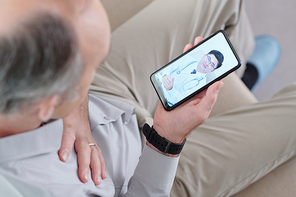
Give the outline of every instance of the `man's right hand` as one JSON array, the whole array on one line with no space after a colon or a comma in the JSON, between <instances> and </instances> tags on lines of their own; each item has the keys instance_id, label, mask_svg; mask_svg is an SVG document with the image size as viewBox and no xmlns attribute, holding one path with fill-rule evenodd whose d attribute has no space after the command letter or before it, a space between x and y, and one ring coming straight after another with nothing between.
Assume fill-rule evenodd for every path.
<instances>
[{"instance_id":1,"label":"man's right hand","mask_svg":"<svg viewBox=\"0 0 296 197\"><path fill-rule=\"evenodd\" d=\"M212 85L189 100L185 102L173 110L168 112L164 109L160 103L158 105L155 112L154 119L154 123L153 128L157 131L159 135L174 143L182 143L189 133L195 128L205 122L209 115L216 101L219 91L223 85L223 81L218 81ZM192 44L187 44L184 49L184 52L188 50L193 47ZM201 37L197 37L194 44L196 45L203 40Z\"/></svg>"},{"instance_id":2,"label":"man's right hand","mask_svg":"<svg viewBox=\"0 0 296 197\"><path fill-rule=\"evenodd\" d=\"M174 77L172 77L169 75L165 75L164 77L163 75L162 82L166 90L168 91L172 89L174 84Z\"/></svg>"}]
</instances>

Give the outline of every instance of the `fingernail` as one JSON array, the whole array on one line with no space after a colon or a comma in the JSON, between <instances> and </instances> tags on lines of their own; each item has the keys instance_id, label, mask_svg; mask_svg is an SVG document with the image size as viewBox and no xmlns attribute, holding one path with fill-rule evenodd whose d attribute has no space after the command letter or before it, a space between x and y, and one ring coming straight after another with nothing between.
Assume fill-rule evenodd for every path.
<instances>
[{"instance_id":1,"label":"fingernail","mask_svg":"<svg viewBox=\"0 0 296 197\"><path fill-rule=\"evenodd\" d=\"M84 177L87 182L88 180L88 171L87 171L84 173Z\"/></svg>"},{"instance_id":2,"label":"fingernail","mask_svg":"<svg viewBox=\"0 0 296 197\"><path fill-rule=\"evenodd\" d=\"M96 185L100 185L101 183L101 175L99 173L96 178L96 182L99 183Z\"/></svg>"},{"instance_id":3,"label":"fingernail","mask_svg":"<svg viewBox=\"0 0 296 197\"><path fill-rule=\"evenodd\" d=\"M222 81L218 86L216 90L218 93L220 91L224 84Z\"/></svg>"},{"instance_id":4,"label":"fingernail","mask_svg":"<svg viewBox=\"0 0 296 197\"><path fill-rule=\"evenodd\" d=\"M63 151L61 155L62 158L64 162L66 162L68 158L69 154L68 151Z\"/></svg>"},{"instance_id":5,"label":"fingernail","mask_svg":"<svg viewBox=\"0 0 296 197\"><path fill-rule=\"evenodd\" d=\"M107 174L106 171L103 171L103 179L106 179L107 178Z\"/></svg>"}]
</instances>

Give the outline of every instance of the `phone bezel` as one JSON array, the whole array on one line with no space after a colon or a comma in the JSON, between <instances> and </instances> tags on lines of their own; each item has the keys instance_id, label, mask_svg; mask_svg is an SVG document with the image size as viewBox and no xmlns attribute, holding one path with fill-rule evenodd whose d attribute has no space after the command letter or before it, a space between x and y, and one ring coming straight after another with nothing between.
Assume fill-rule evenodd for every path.
<instances>
[{"instance_id":1,"label":"phone bezel","mask_svg":"<svg viewBox=\"0 0 296 197\"><path fill-rule=\"evenodd\" d=\"M221 30L220 30L205 39L201 42L189 50L174 59L165 65L154 72L150 75L150 80L162 104L165 110L170 111L178 106L204 90L217 81L218 81L222 79L234 71L238 69L241 65L241 61L239 57L229 39L225 31ZM229 46L233 53L238 63L238 65L234 67L220 76L205 85L180 101L172 106L169 106L166 100L166 99L161 92L162 92L162 88L158 85L158 83L155 78L155 74L160 70L168 66L184 56L209 40L215 36L220 33L222 33Z\"/></svg>"}]
</instances>

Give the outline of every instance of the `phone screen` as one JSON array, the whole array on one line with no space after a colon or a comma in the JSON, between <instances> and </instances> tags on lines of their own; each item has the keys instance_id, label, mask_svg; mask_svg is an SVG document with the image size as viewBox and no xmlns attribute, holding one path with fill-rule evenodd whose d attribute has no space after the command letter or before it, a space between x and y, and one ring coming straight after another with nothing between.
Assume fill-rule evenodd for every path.
<instances>
[{"instance_id":1,"label":"phone screen","mask_svg":"<svg viewBox=\"0 0 296 197\"><path fill-rule=\"evenodd\" d=\"M164 108L169 111L200 92L205 89L216 81L220 80L241 66L239 58L226 33L222 29L209 37L185 53L184 53L155 72L151 75L150 79Z\"/></svg>"}]
</instances>

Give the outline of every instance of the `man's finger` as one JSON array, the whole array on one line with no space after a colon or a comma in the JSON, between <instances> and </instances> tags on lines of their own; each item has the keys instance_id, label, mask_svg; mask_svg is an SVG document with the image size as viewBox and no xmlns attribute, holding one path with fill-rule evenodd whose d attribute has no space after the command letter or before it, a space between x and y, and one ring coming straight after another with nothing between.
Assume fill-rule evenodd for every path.
<instances>
[{"instance_id":1,"label":"man's finger","mask_svg":"<svg viewBox=\"0 0 296 197\"><path fill-rule=\"evenodd\" d=\"M92 170L92 178L95 184L97 185L98 181L98 179L106 179L107 177L106 170L106 166L102 151L101 150L100 148L94 140L91 135L88 135L88 141L90 141L94 142L95 146L91 146L91 161L90 165ZM95 176L99 175L100 177L98 178Z\"/></svg>"},{"instance_id":2,"label":"man's finger","mask_svg":"<svg viewBox=\"0 0 296 197\"><path fill-rule=\"evenodd\" d=\"M98 153L96 147L97 145L90 147L91 149L91 158L90 162L91 172L92 179L95 184L96 185L100 185L101 183L102 176L101 165L100 158L99 160Z\"/></svg>"},{"instance_id":3,"label":"man's finger","mask_svg":"<svg viewBox=\"0 0 296 197\"><path fill-rule=\"evenodd\" d=\"M203 41L204 39L200 36L199 36L195 38L194 42L194 46ZM187 51L193 47L193 45L191 44L187 44L184 48L183 53Z\"/></svg>"},{"instance_id":4,"label":"man's finger","mask_svg":"<svg viewBox=\"0 0 296 197\"><path fill-rule=\"evenodd\" d=\"M196 45L204 40L201 36L199 36L195 38L194 45Z\"/></svg>"},{"instance_id":5,"label":"man's finger","mask_svg":"<svg viewBox=\"0 0 296 197\"><path fill-rule=\"evenodd\" d=\"M86 137L84 137L76 140L75 149L77 151L78 163L78 175L80 180L85 183L88 182L89 176L89 170L90 160L91 148L89 147L89 143Z\"/></svg>"},{"instance_id":6,"label":"man's finger","mask_svg":"<svg viewBox=\"0 0 296 197\"><path fill-rule=\"evenodd\" d=\"M183 53L184 53L193 47L193 45L191 44L187 44L184 48Z\"/></svg>"},{"instance_id":7,"label":"man's finger","mask_svg":"<svg viewBox=\"0 0 296 197\"><path fill-rule=\"evenodd\" d=\"M72 149L76 138L75 137L75 131L74 133L73 129L65 127L62 137L62 140L60 149L58 153L61 161L66 162Z\"/></svg>"},{"instance_id":8,"label":"man's finger","mask_svg":"<svg viewBox=\"0 0 296 197\"><path fill-rule=\"evenodd\" d=\"M223 86L223 82L222 81L218 81L209 87L206 91L205 95L200 101L198 106L201 108L199 109L205 112L208 112L208 115L209 114L217 99L218 93L222 87Z\"/></svg>"},{"instance_id":9,"label":"man's finger","mask_svg":"<svg viewBox=\"0 0 296 197\"><path fill-rule=\"evenodd\" d=\"M106 167L105 161L101 150L100 148L96 147L98 152L101 165L101 175L102 179L106 179L107 178Z\"/></svg>"}]
</instances>

